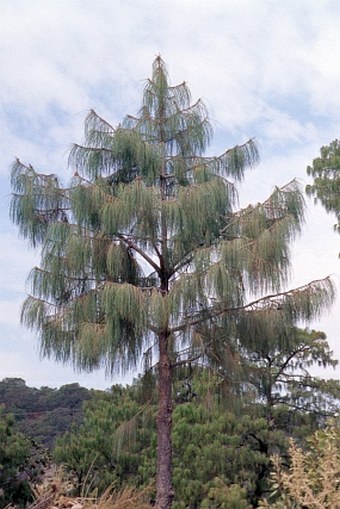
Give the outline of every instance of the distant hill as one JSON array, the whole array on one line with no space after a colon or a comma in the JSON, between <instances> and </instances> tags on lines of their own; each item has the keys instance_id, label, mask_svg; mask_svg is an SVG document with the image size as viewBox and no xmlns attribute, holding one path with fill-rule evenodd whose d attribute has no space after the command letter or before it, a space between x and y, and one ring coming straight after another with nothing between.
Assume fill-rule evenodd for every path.
<instances>
[{"instance_id":1,"label":"distant hill","mask_svg":"<svg viewBox=\"0 0 340 509\"><path fill-rule=\"evenodd\" d=\"M80 424L83 418L82 406L84 401L89 399L96 391L87 389L81 386L77 383L68 384L63 386L58 389L47 387L36 388L28 387L23 379L19 378L5 378L0 383L0 404L3 408L5 413L12 413L15 419L15 428L39 444L51 450L57 437L64 434L70 427L73 423Z\"/></svg>"}]
</instances>

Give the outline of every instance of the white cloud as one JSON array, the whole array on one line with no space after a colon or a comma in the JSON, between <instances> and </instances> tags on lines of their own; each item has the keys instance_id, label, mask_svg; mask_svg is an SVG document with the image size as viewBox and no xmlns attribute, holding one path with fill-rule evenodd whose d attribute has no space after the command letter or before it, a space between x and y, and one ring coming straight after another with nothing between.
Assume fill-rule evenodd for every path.
<instances>
[{"instance_id":1,"label":"white cloud","mask_svg":"<svg viewBox=\"0 0 340 509\"><path fill-rule=\"evenodd\" d=\"M340 128L337 112L340 105L340 40L338 28L340 23L340 4L331 1L287 0L283 2L264 2L260 0L163 0L62 0L40 1L13 0L0 3L0 64L2 71L0 82L0 166L1 188L0 274L4 296L0 318L2 326L17 323L15 315L25 290L25 278L35 259L35 254L27 249L7 220L8 194L8 168L15 156L43 171L59 173L66 182L70 174L66 167L68 144L81 141L83 121L87 111L92 107L115 125L127 113L135 113L139 107L144 78L150 77L152 59L160 52L167 62L172 84L187 80L195 98L204 97L214 122L217 136L214 148L218 153L231 144L221 145L222 138L237 144L254 135L259 140L263 157L261 165L248 175L242 194L242 202L265 199L274 186L283 184L295 176L306 178L305 168L318 153L319 147L339 136ZM315 209L320 216L320 225L315 219L315 211L308 216L307 229L294 251L294 264L297 268L297 278L328 274L330 266L338 273L338 239L332 231L332 219L319 209ZM329 338L333 344L340 326L336 312L332 313ZM17 363L29 377L30 367L18 353ZM13 325L14 335L20 336L24 333ZM15 373L15 353L10 367ZM323 234L315 237L315 230Z\"/></svg>"},{"instance_id":2,"label":"white cloud","mask_svg":"<svg viewBox=\"0 0 340 509\"><path fill-rule=\"evenodd\" d=\"M0 62L6 70L2 79L3 101L21 107L24 114L29 115L31 124L38 121L54 103L73 120L72 116L93 107L106 110L111 100L114 123L126 112L134 113L139 106L136 93L140 90L140 80L149 76L152 57L161 50L166 59L174 82L186 79L191 85L195 96L203 96L211 107L213 117L223 126L231 130L241 129L262 117L264 109L272 111L274 116L287 114L270 106L272 98L303 95L302 101L321 104L320 95L329 74L323 67L333 72L333 83L339 76L338 66L330 65L334 61L333 44L328 50L326 59L321 47L329 24L329 10L326 3L322 9L309 2L273 4L256 1L228 2L215 1L187 2L172 1L164 2L97 2L95 8L89 2L67 1L46 3L14 1L1 7L3 17ZM55 118L50 114L47 133L52 135ZM340 93L334 89L331 101L340 101ZM339 9L332 16L332 27L340 15ZM104 112L111 120L111 111Z\"/></svg>"},{"instance_id":3,"label":"white cloud","mask_svg":"<svg viewBox=\"0 0 340 509\"><path fill-rule=\"evenodd\" d=\"M13 293L23 292L25 280L29 269L38 263L38 254L32 250L28 248L26 244L15 235L15 229L13 233L6 233L1 235L0 239L2 247L0 254L1 281L2 282L1 289Z\"/></svg>"},{"instance_id":4,"label":"white cloud","mask_svg":"<svg viewBox=\"0 0 340 509\"><path fill-rule=\"evenodd\" d=\"M261 137L262 137L271 144L278 144L282 146L292 142L301 142L306 143L315 142L318 138L317 127L310 122L304 123L281 111L275 110L272 108L267 108L263 114L263 121L261 133Z\"/></svg>"}]
</instances>

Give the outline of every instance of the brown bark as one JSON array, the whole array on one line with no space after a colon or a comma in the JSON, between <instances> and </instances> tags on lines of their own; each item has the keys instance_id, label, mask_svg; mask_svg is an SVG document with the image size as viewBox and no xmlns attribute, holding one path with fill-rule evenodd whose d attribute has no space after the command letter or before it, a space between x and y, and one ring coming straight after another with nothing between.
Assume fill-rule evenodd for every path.
<instances>
[{"instance_id":1,"label":"brown bark","mask_svg":"<svg viewBox=\"0 0 340 509\"><path fill-rule=\"evenodd\" d=\"M172 422L172 368L168 350L168 345L169 333L166 328L158 337L159 343L159 396L157 422L157 462L156 485L156 509L171 509L174 494L172 483L172 444L171 440ZM161 215L161 254L159 258L160 264L160 269L159 274L161 282L161 289L163 296L167 296L169 289L169 270L168 263L167 228L166 219L163 213ZM164 96L159 100L158 109L158 114L160 133L160 141L162 142L164 151L160 171L160 183L162 200L167 200L166 177L166 139L164 126L165 118L165 98Z\"/></svg>"},{"instance_id":2,"label":"brown bark","mask_svg":"<svg viewBox=\"0 0 340 509\"><path fill-rule=\"evenodd\" d=\"M157 423L157 449L156 506L157 509L170 509L174 495L172 483L172 445L171 440L172 418L172 369L168 351L168 338L169 334L166 332L159 336L159 397Z\"/></svg>"}]
</instances>

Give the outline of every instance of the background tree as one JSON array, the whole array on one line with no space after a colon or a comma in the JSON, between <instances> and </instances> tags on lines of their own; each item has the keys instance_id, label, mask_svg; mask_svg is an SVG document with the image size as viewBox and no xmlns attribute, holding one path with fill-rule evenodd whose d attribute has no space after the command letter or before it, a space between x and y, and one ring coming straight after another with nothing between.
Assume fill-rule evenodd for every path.
<instances>
[{"instance_id":1,"label":"background tree","mask_svg":"<svg viewBox=\"0 0 340 509\"><path fill-rule=\"evenodd\" d=\"M323 405L297 409L280 402L269 408L272 417L268 418L268 406L264 400L260 400L256 392L246 393L242 396L231 387L226 386L224 379L209 368L195 366L190 369L181 368L181 373L177 372L174 386L173 437L173 479L175 495L173 502L173 509L194 509L201 506L216 507L218 497L229 507L230 500L246 500L253 507L257 507L258 501L272 491L270 483L270 456L275 453L288 462L289 437L303 446L308 438L316 429L324 427L324 420L320 420L318 413L324 411ZM73 428L58 441L54 456L69 474L77 493L102 493L113 483L119 489L134 486L139 490L148 487L156 472L156 432L154 420L157 405L155 399L145 400L145 380L139 379L130 387L113 386L109 392L97 391L85 405L85 417L82 425Z\"/></svg>"},{"instance_id":2,"label":"background tree","mask_svg":"<svg viewBox=\"0 0 340 509\"><path fill-rule=\"evenodd\" d=\"M149 418L150 414L155 417L155 405L146 408L138 396L139 385L135 384L130 387L114 386L108 392L96 391L91 400L86 403L84 408L85 416L81 426L74 426L57 441L53 456L56 462L63 465L73 479L77 495L95 492L103 494L113 483L118 490L129 483L139 487L149 485L155 473L155 449L152 445L155 441L155 432L154 419ZM151 476L145 477L140 470L143 463L152 463Z\"/></svg>"},{"instance_id":3,"label":"background tree","mask_svg":"<svg viewBox=\"0 0 340 509\"><path fill-rule=\"evenodd\" d=\"M0 508L6 507L9 504L15 504L24 507L26 503L33 500L33 494L31 482L38 478L38 471L31 462L30 458L33 453L33 447L29 440L22 434L14 431L13 427L14 421L12 416L4 416L0 408Z\"/></svg>"},{"instance_id":4,"label":"background tree","mask_svg":"<svg viewBox=\"0 0 340 509\"><path fill-rule=\"evenodd\" d=\"M10 216L34 246L42 245L41 267L31 272L32 293L24 303L22 321L40 332L42 353L61 361L72 360L78 368L91 370L105 363L108 372L136 367L143 351L148 365L157 362L158 385L157 448L157 509L169 509L173 498L171 467L172 380L175 367L203 354L207 344L211 345L209 330L218 320L226 327L226 337L237 334L237 324L251 321L254 314L263 321L279 320L286 328L297 320L310 320L334 299L331 280L316 281L297 290L282 292L289 268L289 244L300 230L303 213L303 198L295 181L275 191L266 202L234 212L237 199L235 181L241 180L246 169L259 160L254 140L226 151L220 156L203 156L211 135L209 119L202 100L192 104L186 82L171 87L164 62L158 56L153 65L152 78L146 82L141 109L137 117L127 116L116 129L92 110L85 122L85 144L73 146L69 157L74 177L69 187L63 187L55 175L41 174L17 160L12 169L13 198Z\"/></svg>"},{"instance_id":5,"label":"background tree","mask_svg":"<svg viewBox=\"0 0 340 509\"><path fill-rule=\"evenodd\" d=\"M338 363L329 347L325 333L318 331L302 329L293 327L287 337L282 336L282 331L278 330L274 337L267 337L262 329L262 340L257 341L257 346L249 351L243 351L243 360L246 364L247 378L250 385L254 387L260 400L265 402L268 410L268 419L273 418L273 407L282 405L307 412L311 412L325 417L334 415L339 403L340 393L340 383L336 380L324 380L311 375L310 370L315 365L325 368L335 368Z\"/></svg>"},{"instance_id":6,"label":"background tree","mask_svg":"<svg viewBox=\"0 0 340 509\"><path fill-rule=\"evenodd\" d=\"M3 405L3 414L12 414L15 420L14 425L14 429L24 434L27 438L31 439L37 444L51 451L57 437L65 433L72 425L79 426L82 420L83 414L82 408L83 402L91 397L91 391L85 388L80 387L78 383L63 385L59 389L55 389L48 387L34 388L27 386L24 380L16 378L6 378L0 382L0 405Z\"/></svg>"},{"instance_id":7,"label":"background tree","mask_svg":"<svg viewBox=\"0 0 340 509\"><path fill-rule=\"evenodd\" d=\"M216 379L212 379L208 370L193 378L193 384L197 393L194 401L177 403L173 415L173 461L175 496L173 503L174 509L196 508L206 499L206 505L216 484L215 476L227 492L231 485L242 487L249 499L253 499L256 488L257 470L270 460L260 449L258 440L254 440L254 434L263 438L274 434L268 430L266 419L254 414L250 415L246 406L234 411L226 409L225 401L220 399L220 389ZM156 412L156 404L148 404L148 412L139 397L144 381L139 381L131 387L114 386L110 392L97 394L86 404L84 421L81 426L73 429L57 441L54 457L69 473L78 493L97 491L102 494L113 482L118 489L132 484L139 489L148 487L156 472L156 433L152 418ZM237 488L233 488L232 492L236 496Z\"/></svg>"},{"instance_id":8,"label":"background tree","mask_svg":"<svg viewBox=\"0 0 340 509\"><path fill-rule=\"evenodd\" d=\"M262 462L255 471L253 502L259 501L264 491L268 490L269 459L272 454L279 452L282 457L287 456L288 437L293 437L301 443L316 429L325 424L327 417L334 415L339 406L340 396L340 384L338 380L325 380L311 375L311 368L315 365L325 368L336 367L338 363L333 357L324 333L319 331L311 331L294 327L290 330L270 325L269 329L257 323L253 323L252 329L247 332L248 341L243 343L239 357L239 361L243 369L237 374L236 379L243 388L243 394L247 396L248 404L244 410L251 415L253 419L260 418L265 419L268 429L267 433L250 428L247 437L257 442L260 452L268 460ZM222 377L224 371L220 369Z\"/></svg>"},{"instance_id":9,"label":"background tree","mask_svg":"<svg viewBox=\"0 0 340 509\"><path fill-rule=\"evenodd\" d=\"M334 213L338 223L333 227L340 233L340 141L337 139L331 142L329 146L322 146L320 150L320 156L314 159L312 165L307 167L307 174L313 177L314 180L312 185L306 185L306 193L315 197L315 201L321 203L329 213Z\"/></svg>"}]
</instances>

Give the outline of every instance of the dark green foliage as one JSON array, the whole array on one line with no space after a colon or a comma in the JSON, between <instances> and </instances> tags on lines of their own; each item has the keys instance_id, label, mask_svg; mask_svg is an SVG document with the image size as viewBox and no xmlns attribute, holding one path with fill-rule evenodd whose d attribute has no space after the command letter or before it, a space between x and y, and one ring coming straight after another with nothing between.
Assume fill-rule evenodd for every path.
<instances>
[{"instance_id":1,"label":"dark green foliage","mask_svg":"<svg viewBox=\"0 0 340 509\"><path fill-rule=\"evenodd\" d=\"M33 500L33 494L30 482L38 479L39 470L38 465L31 464L31 456L33 453L33 447L29 440L20 433L14 431L13 425L14 421L13 416L4 416L0 407L0 509L8 505L6 504L16 504L24 507L26 503Z\"/></svg>"},{"instance_id":2,"label":"dark green foliage","mask_svg":"<svg viewBox=\"0 0 340 509\"><path fill-rule=\"evenodd\" d=\"M267 464L269 460L265 452L260 450L258 439L254 439L257 435L263 439L268 435L268 428L265 419L259 419L246 415L238 415L223 408L206 408L203 404L187 403L177 407L174 412L173 440L174 450L174 485L176 489L176 498L174 504L175 509L194 508L208 495L207 491L210 487L213 479L218 476L222 479L227 486L234 484L242 485L246 489L248 498L252 498L256 489L257 471Z\"/></svg>"},{"instance_id":3,"label":"dark green foliage","mask_svg":"<svg viewBox=\"0 0 340 509\"><path fill-rule=\"evenodd\" d=\"M335 228L340 233L340 143L337 139L331 142L329 146L322 146L320 150L320 156L314 159L312 165L307 167L307 174L313 177L314 180L312 185L306 185L306 193L315 197L315 201L320 203L325 207L326 211L335 214L337 221Z\"/></svg>"},{"instance_id":4,"label":"dark green foliage","mask_svg":"<svg viewBox=\"0 0 340 509\"><path fill-rule=\"evenodd\" d=\"M250 509L251 507L248 502L246 496L246 490L237 485L228 485L221 479L218 477L212 480L208 485L207 494L200 505L198 509ZM205 485L205 491L207 488Z\"/></svg>"},{"instance_id":5,"label":"dark green foliage","mask_svg":"<svg viewBox=\"0 0 340 509\"><path fill-rule=\"evenodd\" d=\"M307 437L324 423L323 413L325 408L324 399L315 399L313 405L292 409L291 404L296 387L287 384L285 393L280 396L273 391L273 397L270 405L255 392L243 391L242 395L219 374L213 374L212 368L182 367L177 369L173 392L173 398L176 403L173 414L173 478L175 493L173 504L174 509L198 509L221 507L256 507L259 500L270 491L270 456L275 453L288 460L288 439L293 436L299 444L304 444ZM130 387L114 386L108 393L96 392L85 407L85 419L81 426L72 430L58 440L55 452L55 459L64 465L73 480L76 493L89 493L94 490L102 492L113 482L117 488L128 484L140 487L147 486L154 479L156 467L156 431L155 427L156 403L152 393L155 380L149 373L147 377L137 381ZM309 377L310 382L331 407L336 405L336 399L331 398L328 391L323 392L323 384L320 380ZM305 345L307 339L324 337L320 334L300 332L301 345ZM322 338L323 350L327 351L326 341ZM293 339L291 345L298 346ZM261 369L260 360L256 368Z\"/></svg>"},{"instance_id":6,"label":"dark green foliage","mask_svg":"<svg viewBox=\"0 0 340 509\"><path fill-rule=\"evenodd\" d=\"M72 424L79 426L82 420L83 414L82 408L83 402L90 398L91 392L85 388L80 387L77 383L65 385L56 390L49 387L33 388L27 386L24 380L16 378L6 378L0 382L0 405L3 404L3 410L6 414L11 413L15 419L15 429L21 432L38 444L50 450L51 450L57 437L63 434L70 428Z\"/></svg>"},{"instance_id":7,"label":"dark green foliage","mask_svg":"<svg viewBox=\"0 0 340 509\"><path fill-rule=\"evenodd\" d=\"M139 469L146 457L152 461L154 467L155 453L155 447L150 453L151 443L151 437L155 438L155 407L142 405L138 397L138 392L135 387L128 387L114 386L106 393L98 391L93 396L85 405L85 417L81 426L74 427L62 437L58 439L54 452L54 457L57 462L64 464L75 480L75 486L77 494L97 490L101 493L113 483L117 489L124 483L141 484L148 484L147 480L141 476Z\"/></svg>"},{"instance_id":8,"label":"dark green foliage","mask_svg":"<svg viewBox=\"0 0 340 509\"><path fill-rule=\"evenodd\" d=\"M174 507L178 509L187 508L196 508L207 497L212 497L215 476L221 477L226 488L234 484L242 485L250 498L254 497L258 475L258 470L269 462L267 451L261 449L261 442L269 436L273 442L275 434L268 430L267 421L261 417L248 415L245 406L243 409L244 415L228 411L220 403L219 389L214 381L207 393L207 377L202 384L195 376L193 382L197 391L195 401L178 404L173 413L173 470L175 492ZM86 404L84 421L80 428L74 429L58 440L54 455L57 461L63 463L74 480L77 492L82 493L96 489L102 492L112 483L119 488L127 483L142 486L148 485L155 475L156 463L156 439L155 424L156 406L150 402L147 406L140 403L138 395L141 387L141 381L134 386L125 388L114 386L110 393L99 393Z\"/></svg>"}]
</instances>

